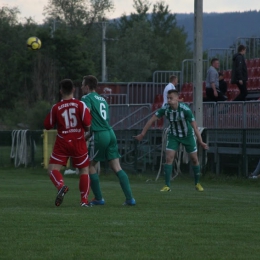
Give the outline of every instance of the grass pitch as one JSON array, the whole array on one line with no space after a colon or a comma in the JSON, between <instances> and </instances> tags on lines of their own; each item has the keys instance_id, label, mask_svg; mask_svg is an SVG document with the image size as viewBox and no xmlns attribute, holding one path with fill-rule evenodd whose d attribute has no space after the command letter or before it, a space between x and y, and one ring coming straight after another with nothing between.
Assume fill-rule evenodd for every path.
<instances>
[{"instance_id":1,"label":"grass pitch","mask_svg":"<svg viewBox=\"0 0 260 260\"><path fill-rule=\"evenodd\" d=\"M55 207L54 202L56 195L56 191L44 170L40 169L0 169L0 206L1 214L0 259L34 259L73 259L77 260L84 259L202 259L259 259L260 251L259 235L260 227L260 207L259 195L260 183L253 180L232 179L226 180L213 178L209 179L204 178L201 182L205 190L202 194L194 190L193 178L181 177L172 182L172 192L163 193L159 191L163 185L163 178L156 182L152 181L146 183L147 176L129 175L134 196L137 202L136 207L122 206L124 197L116 177L112 174L101 175L101 185L107 205L88 208L83 208L79 206L78 176L65 176L65 182L70 189L60 207Z\"/></svg>"}]
</instances>

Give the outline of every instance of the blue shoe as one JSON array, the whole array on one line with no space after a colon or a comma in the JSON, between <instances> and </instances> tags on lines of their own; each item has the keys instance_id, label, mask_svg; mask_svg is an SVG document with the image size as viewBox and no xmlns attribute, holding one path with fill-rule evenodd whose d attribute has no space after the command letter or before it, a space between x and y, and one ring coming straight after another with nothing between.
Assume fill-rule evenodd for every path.
<instances>
[{"instance_id":1,"label":"blue shoe","mask_svg":"<svg viewBox=\"0 0 260 260\"><path fill-rule=\"evenodd\" d=\"M105 200L103 198L100 200L96 200L95 198L91 200L89 204L92 205L104 205L105 204Z\"/></svg>"},{"instance_id":2,"label":"blue shoe","mask_svg":"<svg viewBox=\"0 0 260 260\"><path fill-rule=\"evenodd\" d=\"M132 206L136 205L136 202L134 198L127 200L123 203L123 205L127 205Z\"/></svg>"}]
</instances>

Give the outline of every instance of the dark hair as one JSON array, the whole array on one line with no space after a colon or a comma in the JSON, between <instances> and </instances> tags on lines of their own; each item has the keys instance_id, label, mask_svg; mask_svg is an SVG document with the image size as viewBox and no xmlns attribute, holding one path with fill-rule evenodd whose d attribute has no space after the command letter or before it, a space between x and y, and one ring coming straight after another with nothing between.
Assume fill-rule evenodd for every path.
<instances>
[{"instance_id":1,"label":"dark hair","mask_svg":"<svg viewBox=\"0 0 260 260\"><path fill-rule=\"evenodd\" d=\"M177 77L176 75L171 75L169 78L169 82L173 82L172 81L178 78Z\"/></svg>"},{"instance_id":2,"label":"dark hair","mask_svg":"<svg viewBox=\"0 0 260 260\"><path fill-rule=\"evenodd\" d=\"M219 72L218 75L220 76L224 76L222 72Z\"/></svg>"},{"instance_id":3,"label":"dark hair","mask_svg":"<svg viewBox=\"0 0 260 260\"><path fill-rule=\"evenodd\" d=\"M88 75L83 77L83 82L84 86L88 85L89 89L93 90L94 88L95 90L98 84L98 81L96 77L91 75Z\"/></svg>"},{"instance_id":4,"label":"dark hair","mask_svg":"<svg viewBox=\"0 0 260 260\"><path fill-rule=\"evenodd\" d=\"M61 89L64 95L70 95L73 91L74 85L71 79L62 79L64 80L60 81L59 86L60 84L60 89Z\"/></svg>"},{"instance_id":5,"label":"dark hair","mask_svg":"<svg viewBox=\"0 0 260 260\"><path fill-rule=\"evenodd\" d=\"M239 53L247 48L245 46L241 44L242 45L239 45L237 50Z\"/></svg>"},{"instance_id":6,"label":"dark hair","mask_svg":"<svg viewBox=\"0 0 260 260\"><path fill-rule=\"evenodd\" d=\"M217 59L219 58L212 58L211 60L211 64L212 66L214 62L219 60Z\"/></svg>"},{"instance_id":7,"label":"dark hair","mask_svg":"<svg viewBox=\"0 0 260 260\"><path fill-rule=\"evenodd\" d=\"M178 90L174 89L170 89L167 93L168 94L170 94L175 93L173 94L179 95L179 94Z\"/></svg>"}]
</instances>

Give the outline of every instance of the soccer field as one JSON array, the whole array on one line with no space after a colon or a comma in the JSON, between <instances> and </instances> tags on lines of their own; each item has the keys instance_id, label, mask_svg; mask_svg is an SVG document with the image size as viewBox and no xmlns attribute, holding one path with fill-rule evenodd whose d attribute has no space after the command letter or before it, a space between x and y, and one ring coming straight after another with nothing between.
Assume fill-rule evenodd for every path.
<instances>
[{"instance_id":1,"label":"soccer field","mask_svg":"<svg viewBox=\"0 0 260 260\"><path fill-rule=\"evenodd\" d=\"M18 169L0 169L0 203L1 215L0 259L41 259L45 260L52 259L189 259L259 259L260 253L259 233L260 229L260 223L259 219L260 209L259 193L260 183L253 180L210 179L202 178L202 183L205 191L201 193L195 191L192 177L180 177L172 183L172 192L164 193L159 191L163 184L163 177L156 181L145 182L146 176L129 175L133 192L137 203L135 207L123 206L124 197L116 178L113 174L101 175L101 185L106 205L89 208L79 207L78 176L65 176L65 182L70 189L60 207L55 207L54 202L56 195L56 191L44 170L40 169Z\"/></svg>"}]
</instances>

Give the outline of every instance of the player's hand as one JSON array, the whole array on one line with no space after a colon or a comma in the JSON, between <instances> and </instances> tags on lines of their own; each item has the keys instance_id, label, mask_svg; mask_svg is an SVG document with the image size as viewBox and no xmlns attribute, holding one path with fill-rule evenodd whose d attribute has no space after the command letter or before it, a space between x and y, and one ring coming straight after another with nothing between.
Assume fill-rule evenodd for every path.
<instances>
[{"instance_id":1,"label":"player's hand","mask_svg":"<svg viewBox=\"0 0 260 260\"><path fill-rule=\"evenodd\" d=\"M218 93L215 89L214 91L214 96L217 97L218 97Z\"/></svg>"},{"instance_id":2,"label":"player's hand","mask_svg":"<svg viewBox=\"0 0 260 260\"><path fill-rule=\"evenodd\" d=\"M199 144L204 148L202 149L208 150L209 148L207 144L207 143L206 143L203 142Z\"/></svg>"},{"instance_id":3,"label":"player's hand","mask_svg":"<svg viewBox=\"0 0 260 260\"><path fill-rule=\"evenodd\" d=\"M242 85L243 85L243 81L241 80L239 80L239 84Z\"/></svg>"},{"instance_id":4,"label":"player's hand","mask_svg":"<svg viewBox=\"0 0 260 260\"><path fill-rule=\"evenodd\" d=\"M139 141L143 141L142 140L144 136L145 135L140 134L136 136L134 136L132 137Z\"/></svg>"}]
</instances>

